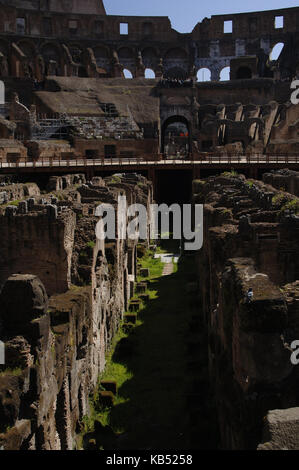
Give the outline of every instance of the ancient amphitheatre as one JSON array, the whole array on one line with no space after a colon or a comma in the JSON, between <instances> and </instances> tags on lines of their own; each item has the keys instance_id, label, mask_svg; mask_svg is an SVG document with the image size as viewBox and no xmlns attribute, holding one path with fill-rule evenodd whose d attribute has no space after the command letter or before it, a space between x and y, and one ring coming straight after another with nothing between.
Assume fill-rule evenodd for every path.
<instances>
[{"instance_id":1,"label":"ancient amphitheatre","mask_svg":"<svg viewBox=\"0 0 299 470\"><path fill-rule=\"evenodd\" d=\"M168 17L116 16L107 14L102 0L0 0L0 79L6 91L0 101L0 446L2 450L166 451L229 450L299 450L299 408L297 351L299 344L299 202L299 7L267 11L212 16L197 23L190 33L177 33ZM160 236L158 242L150 237L151 204L203 205L203 248L185 253L180 242ZM118 197L125 195L129 204L142 204L148 212L147 240L96 239L96 206L107 204L118 210Z\"/></svg>"}]
</instances>

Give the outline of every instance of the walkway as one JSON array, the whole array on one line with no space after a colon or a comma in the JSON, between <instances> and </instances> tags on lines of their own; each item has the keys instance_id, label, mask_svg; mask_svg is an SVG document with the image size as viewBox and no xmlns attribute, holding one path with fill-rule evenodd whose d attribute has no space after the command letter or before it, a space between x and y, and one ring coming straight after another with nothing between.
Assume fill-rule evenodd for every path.
<instances>
[{"instance_id":1,"label":"walkway","mask_svg":"<svg viewBox=\"0 0 299 470\"><path fill-rule=\"evenodd\" d=\"M205 156L187 160L181 159L164 159L157 155L138 157L89 159L80 157L72 159L62 159L56 158L52 159L46 158L42 158L36 161L20 160L16 162L6 162L0 161L0 172L7 172L17 168L19 172L26 171L57 171L58 169L72 171L82 171L85 169L92 169L95 171L108 171L112 169L116 170L123 169L139 170L151 168L161 169L166 168L183 168L187 169L196 167L201 168L219 168L231 166L243 168L250 166L258 166L262 168L270 165L274 167L279 166L286 166L298 168L299 164L299 155L253 155L249 157L244 155L229 155L225 156L216 154L208 154Z\"/></svg>"},{"instance_id":2,"label":"walkway","mask_svg":"<svg viewBox=\"0 0 299 470\"><path fill-rule=\"evenodd\" d=\"M174 254L170 253L165 253L167 254L157 254L156 253L155 258L160 258L163 263L165 264L164 266L162 275L165 276L171 275L174 271L174 267L173 263L177 263L179 259L179 255Z\"/></svg>"},{"instance_id":3,"label":"walkway","mask_svg":"<svg viewBox=\"0 0 299 470\"><path fill-rule=\"evenodd\" d=\"M198 306L191 294L187 294L188 283L195 279L195 258L187 257L180 262L178 272L151 280L149 288L157 294L138 315L140 322L127 337L119 341L113 355L113 362L126 368L130 376L118 389L118 403L113 406L109 414L109 426L96 425L96 432L85 436L85 443L95 438L97 449L100 445L106 450L168 450L209 449L216 447L217 427L211 394L208 386L207 347L206 334L200 324L201 318Z\"/></svg>"}]
</instances>

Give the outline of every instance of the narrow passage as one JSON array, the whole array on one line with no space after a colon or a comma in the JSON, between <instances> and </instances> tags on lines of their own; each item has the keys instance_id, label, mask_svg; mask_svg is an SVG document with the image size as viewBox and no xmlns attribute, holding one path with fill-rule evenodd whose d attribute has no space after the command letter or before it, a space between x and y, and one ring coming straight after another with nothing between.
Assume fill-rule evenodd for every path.
<instances>
[{"instance_id":1,"label":"narrow passage","mask_svg":"<svg viewBox=\"0 0 299 470\"><path fill-rule=\"evenodd\" d=\"M99 396L94 404L95 410L93 429L84 436L84 447L108 450L138 450L165 449L179 450L216 448L217 428L212 397L209 389L208 376L207 342L201 321L196 285L195 257L182 257L177 264L163 263L149 254L141 261L142 267L149 267L150 275L147 280L150 299L138 313L137 324L127 333L121 332L113 352L108 359L106 369L101 379L117 381L118 392L112 407L103 409Z\"/></svg>"}]
</instances>

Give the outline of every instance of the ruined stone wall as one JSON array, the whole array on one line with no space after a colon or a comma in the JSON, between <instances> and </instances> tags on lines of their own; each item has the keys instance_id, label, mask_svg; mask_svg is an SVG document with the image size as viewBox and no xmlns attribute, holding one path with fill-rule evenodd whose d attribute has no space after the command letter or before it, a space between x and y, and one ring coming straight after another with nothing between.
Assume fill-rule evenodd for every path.
<instances>
[{"instance_id":1,"label":"ruined stone wall","mask_svg":"<svg viewBox=\"0 0 299 470\"><path fill-rule=\"evenodd\" d=\"M116 240L96 240L95 229L98 219L95 215L95 209L101 202L111 204L117 208L118 195L126 195L128 203L143 203L148 208L153 196L152 185L144 178L132 173L132 175L117 175L104 179L96 177L87 185L81 175L51 178L52 194L43 195L43 201L36 201L27 214L11 213L12 209L2 216L6 227L12 226L14 235L11 248L3 250L11 256L1 263L3 270L10 271L17 254L21 254L23 274L13 274L3 284L0 294L0 337L5 343L6 360L0 371L0 442L4 449L34 449L47 450L72 449L77 446L77 436L80 432L83 417L89 414L89 398L105 365L105 355L119 326L133 291L136 274L136 247L138 241ZM53 285L54 278L51 273L51 281L46 278L43 285L40 279L44 275L45 254L50 258L64 284ZM72 244L67 258L55 255L61 247L63 241L70 240L66 225L68 220ZM16 241L23 244L29 232L32 236L32 262L23 246L17 253ZM43 213L43 206L54 219L50 222ZM56 235L53 226L58 229Z\"/></svg>"},{"instance_id":2,"label":"ruined stone wall","mask_svg":"<svg viewBox=\"0 0 299 470\"><path fill-rule=\"evenodd\" d=\"M199 69L210 68L212 80L219 80L222 69L230 65L230 61L240 57L250 56L258 60L257 66L252 67L249 60L239 64L235 74L237 78L242 78L238 70L243 69L249 70L250 78L254 76L274 76L266 64L274 45L281 42L289 44L289 35L293 35L297 42L298 8L293 8L250 13L212 16L197 24L191 34L182 34L172 29L170 21L167 17L142 17L112 16L106 15L100 2L96 8L90 1L82 9L82 2L76 0L66 7L59 2L51 3L49 10L26 4L21 8L10 3L1 2L2 15L0 25L1 42L0 50L3 55L0 76L35 77L39 79L47 75L74 76L122 76L123 69L129 69L135 77L142 77L146 68L152 69L157 76L170 75L195 76ZM276 17L283 17L283 27L274 26ZM225 25L229 20L231 28L226 32ZM127 25L127 32L121 30L121 24ZM296 71L296 63L291 68Z\"/></svg>"},{"instance_id":3,"label":"ruined stone wall","mask_svg":"<svg viewBox=\"0 0 299 470\"><path fill-rule=\"evenodd\" d=\"M204 246L198 257L201 305L209 337L209 366L211 383L216 395L222 446L226 449L255 449L262 440L263 418L269 410L298 406L296 387L299 371L292 365L290 344L298 335L298 324L293 312L297 297L295 283L299 276L298 263L292 259L298 258L298 215L286 208L298 203L297 199L284 192L285 199L281 198L280 192L270 186L253 180L247 181L241 177L228 176L212 177L204 181L195 181L193 185L194 202L205 203L204 216ZM253 288L253 302L247 302L248 288Z\"/></svg>"},{"instance_id":4,"label":"ruined stone wall","mask_svg":"<svg viewBox=\"0 0 299 470\"><path fill-rule=\"evenodd\" d=\"M274 171L270 173L265 173L263 176L263 181L267 184L271 185L277 189L293 194L299 198L299 172L287 170L280 170L278 171Z\"/></svg>"},{"instance_id":5,"label":"ruined stone wall","mask_svg":"<svg viewBox=\"0 0 299 470\"><path fill-rule=\"evenodd\" d=\"M0 217L0 231L3 242L1 248L0 261L0 285L13 273L31 273L39 276L44 284L49 295L56 293L65 292L70 286L70 265L73 242L74 242L75 216L71 211L66 212L55 219L51 214L44 212L39 214L35 213L10 215L12 214L8 211Z\"/></svg>"}]
</instances>

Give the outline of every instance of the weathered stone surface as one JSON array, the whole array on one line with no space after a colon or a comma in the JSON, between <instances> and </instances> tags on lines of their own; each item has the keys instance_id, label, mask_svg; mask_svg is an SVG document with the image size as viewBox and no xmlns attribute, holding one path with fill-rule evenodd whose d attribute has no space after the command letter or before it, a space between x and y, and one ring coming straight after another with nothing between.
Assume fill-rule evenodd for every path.
<instances>
[{"instance_id":1,"label":"weathered stone surface","mask_svg":"<svg viewBox=\"0 0 299 470\"><path fill-rule=\"evenodd\" d=\"M24 327L26 328L29 322L42 316L46 313L48 302L48 298L44 287L38 277L33 275L13 275L8 279L4 285L0 295L0 302L1 306L0 321L1 321L3 330L12 333L16 333L21 332Z\"/></svg>"},{"instance_id":2,"label":"weathered stone surface","mask_svg":"<svg viewBox=\"0 0 299 470\"><path fill-rule=\"evenodd\" d=\"M298 337L297 306L298 288L295 281L298 277L298 239L295 219L288 220L282 216L283 201L277 206L279 192L271 186L251 179L249 183L242 176L210 177L203 184L195 185L198 200L205 203L204 246L198 256L200 297L201 307L209 336L209 365L212 387L216 394L222 446L228 449L255 449L261 441L263 418L269 410L276 408L289 408L297 405L296 388L298 373L291 361L291 342ZM219 208L231 210L230 224L219 216ZM247 292L250 287L253 291L253 298L248 301ZM284 192L284 202L292 197Z\"/></svg>"},{"instance_id":3,"label":"weathered stone surface","mask_svg":"<svg viewBox=\"0 0 299 470\"><path fill-rule=\"evenodd\" d=\"M270 410L265 419L263 443L258 446L258 450L299 450L299 408L291 408L283 410Z\"/></svg>"},{"instance_id":4,"label":"weathered stone surface","mask_svg":"<svg viewBox=\"0 0 299 470\"><path fill-rule=\"evenodd\" d=\"M112 243L96 241L95 230L98 219L94 215L94 208L99 199L99 187L94 187L94 202L79 203L75 194L67 188L60 191L61 198L70 197L67 201L56 202L59 207L67 206L54 221L47 217L45 207L50 201L51 195L43 195L45 206L38 201L27 214L17 214L7 224L3 216L2 233L11 236L5 238L4 245L0 251L2 262L0 270L4 280L0 297L0 317L1 325L0 338L5 342L6 364L0 368L0 438L4 449L23 449L56 450L74 448L76 435L83 417L89 413L89 397L97 384L99 375L105 368L105 355L129 305L136 276L136 242L115 239ZM130 183L120 177L116 186L105 188L105 193L116 207L118 194L125 194L133 203L143 201L148 207L152 200L152 186L142 177L135 176ZM106 402L110 407L113 403L115 386L107 383ZM17 267L23 270L27 268L34 274L15 274L5 280L5 273ZM30 246L24 243L20 257L16 258L19 240L34 241ZM54 269L49 271L50 262Z\"/></svg>"}]
</instances>

